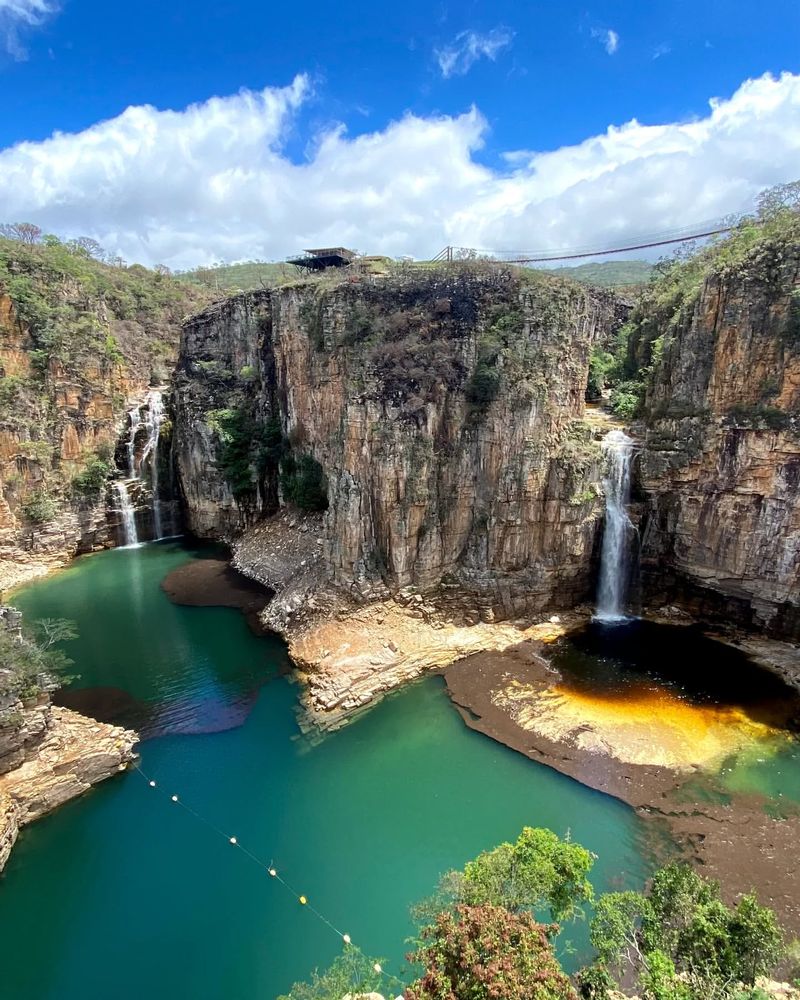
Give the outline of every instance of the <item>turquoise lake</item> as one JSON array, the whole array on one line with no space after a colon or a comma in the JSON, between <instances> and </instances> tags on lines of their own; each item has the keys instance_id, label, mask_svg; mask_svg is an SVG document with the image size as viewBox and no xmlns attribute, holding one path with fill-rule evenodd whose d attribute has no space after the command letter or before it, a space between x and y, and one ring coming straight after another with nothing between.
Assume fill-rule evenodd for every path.
<instances>
[{"instance_id":1,"label":"turquoise lake","mask_svg":"<svg viewBox=\"0 0 800 1000\"><path fill-rule=\"evenodd\" d=\"M155 792L136 771L120 775L23 831L0 884L0 996L16 1000L269 999L331 961L342 944L329 928L250 860L160 792L173 793L282 874L366 953L386 959L386 967L401 975L411 927L407 906L431 892L440 873L519 833L523 825L545 826L582 842L599 856L592 877L598 891L641 886L652 865L648 830L629 808L465 728L435 676L390 697L346 728L313 745L299 736L294 709L298 691L285 674L287 656L281 640L254 636L238 610L173 606L159 586L171 569L207 553L172 542L95 554L13 595L28 620L62 616L76 621L81 636L67 648L80 675L72 689L104 688L103 698L142 724L141 768L160 782ZM586 955L585 925L564 933Z\"/></svg>"}]
</instances>

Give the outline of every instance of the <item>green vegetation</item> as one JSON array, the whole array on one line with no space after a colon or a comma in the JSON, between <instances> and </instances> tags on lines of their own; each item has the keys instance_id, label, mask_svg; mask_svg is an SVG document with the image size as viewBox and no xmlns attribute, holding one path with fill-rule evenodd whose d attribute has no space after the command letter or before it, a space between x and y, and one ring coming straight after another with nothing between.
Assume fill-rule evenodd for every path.
<instances>
[{"instance_id":1,"label":"green vegetation","mask_svg":"<svg viewBox=\"0 0 800 1000\"><path fill-rule=\"evenodd\" d=\"M237 502L246 509L255 503L258 483L268 474L276 476L280 469L280 483L286 501L306 511L319 511L327 508L327 486L322 467L312 455L295 451L283 434L279 418L275 417L262 423L254 413L251 404L241 400L233 407L207 411L205 421L215 434L217 442L217 463Z\"/></svg>"},{"instance_id":2,"label":"green vegetation","mask_svg":"<svg viewBox=\"0 0 800 1000\"><path fill-rule=\"evenodd\" d=\"M759 905L754 895L744 895L733 909L721 902L718 885L699 877L688 865L672 864L657 871L646 893L611 893L600 898L591 927L591 940L598 953L598 965L617 978L637 977L644 995L659 1000L686 1000L737 997L742 986L753 987L757 977L771 971L781 956L782 937L773 911Z\"/></svg>"},{"instance_id":3,"label":"green vegetation","mask_svg":"<svg viewBox=\"0 0 800 1000\"><path fill-rule=\"evenodd\" d=\"M646 284L649 280L654 266L648 262L640 260L622 260L620 261L607 261L587 263L575 266L554 267L551 272L559 277L571 279L591 286L613 288Z\"/></svg>"},{"instance_id":4,"label":"green vegetation","mask_svg":"<svg viewBox=\"0 0 800 1000\"><path fill-rule=\"evenodd\" d=\"M615 379L618 362L615 355L601 347L595 346L591 350L589 365L589 375L586 392L586 401L594 401L601 398L602 390L612 383Z\"/></svg>"},{"instance_id":5,"label":"green vegetation","mask_svg":"<svg viewBox=\"0 0 800 1000\"><path fill-rule=\"evenodd\" d=\"M346 945L343 952L324 973L314 972L310 982L295 983L288 994L277 998L277 1000L340 1000L349 994L352 998L379 990L383 978L375 969L376 960L365 956L358 948L352 945Z\"/></svg>"},{"instance_id":6,"label":"green vegetation","mask_svg":"<svg viewBox=\"0 0 800 1000\"><path fill-rule=\"evenodd\" d=\"M18 633L0 624L0 697L11 695L24 700L38 696L41 692L50 691L69 680L65 673L73 662L57 645L78 637L74 623L63 619L42 619L36 623L33 634ZM8 714L0 713L0 729L13 723Z\"/></svg>"},{"instance_id":7,"label":"green vegetation","mask_svg":"<svg viewBox=\"0 0 800 1000\"><path fill-rule=\"evenodd\" d=\"M74 496L91 502L98 500L103 493L107 482L114 470L112 453L110 448L90 455L83 470L72 478L72 491Z\"/></svg>"},{"instance_id":8,"label":"green vegetation","mask_svg":"<svg viewBox=\"0 0 800 1000\"><path fill-rule=\"evenodd\" d=\"M408 957L418 977L405 991L406 1000L568 1000L606 1000L614 989L635 984L643 1000L763 1000L754 983L759 976L769 974L785 954L775 914L749 893L731 908L720 900L718 885L699 876L687 864L670 864L657 871L645 892L628 891L604 894L595 902L590 937L596 953L595 961L575 974L574 985L562 970L552 948L560 926L536 923L536 913L547 909L552 918L565 921L583 918L582 905L594 902L589 876L595 857L584 848L547 830L526 827L514 843L504 843L479 855L462 870L443 874L436 894L411 910L420 929L415 949ZM311 984L296 984L283 1000L340 1000L382 986L380 977L369 979L372 962L349 947L326 975L314 974Z\"/></svg>"},{"instance_id":9,"label":"green vegetation","mask_svg":"<svg viewBox=\"0 0 800 1000\"><path fill-rule=\"evenodd\" d=\"M179 281L204 288L216 293L225 294L274 287L297 278L296 269L290 264L260 261L247 261L234 264L218 263L175 274L175 278Z\"/></svg>"},{"instance_id":10,"label":"green vegetation","mask_svg":"<svg viewBox=\"0 0 800 1000\"><path fill-rule=\"evenodd\" d=\"M206 422L217 436L217 463L237 502L244 505L254 499L259 468L259 427L247 407L237 407L209 411L206 415Z\"/></svg>"},{"instance_id":11,"label":"green vegetation","mask_svg":"<svg viewBox=\"0 0 800 1000\"><path fill-rule=\"evenodd\" d=\"M150 269L109 258L94 240L85 238L63 241L26 223L0 225L0 295L8 296L22 328L9 327L6 335L14 355L15 374L0 377L0 428L16 442L16 461L26 460L12 486L13 471L4 469L4 497L15 513L21 514L30 527L49 523L67 503L83 504L99 500L114 464L111 455L88 450L74 458L62 458L60 446L64 429L74 429L80 442L88 418L83 408L93 406L100 415L93 438L112 442L126 400L120 388L124 383L155 384L163 380L177 352L180 320L209 299L204 291L175 281L165 268Z\"/></svg>"},{"instance_id":12,"label":"green vegetation","mask_svg":"<svg viewBox=\"0 0 800 1000\"><path fill-rule=\"evenodd\" d=\"M631 420L641 415L648 387L668 357L670 347L677 334L690 322L704 284L708 280L742 280L762 287L770 294L779 294L786 286L785 263L787 256L800 242L800 181L766 190L759 199L757 216L742 218L726 237L712 240L698 250L688 245L654 266L649 285L644 289L627 322L620 331L614 352L596 348L592 355L587 399L597 398L603 388L611 388L611 407L622 419ZM783 337L790 345L800 338L800 299L795 291L792 298ZM750 416L754 426L775 426L782 419L767 406ZM689 415L677 400L667 411L668 415Z\"/></svg>"},{"instance_id":13,"label":"green vegetation","mask_svg":"<svg viewBox=\"0 0 800 1000\"><path fill-rule=\"evenodd\" d=\"M29 492L22 501L20 507L22 514L29 523L36 526L40 526L53 520L57 514L58 506L55 498L46 488L38 488Z\"/></svg>"},{"instance_id":14,"label":"green vegetation","mask_svg":"<svg viewBox=\"0 0 800 1000\"><path fill-rule=\"evenodd\" d=\"M553 920L571 919L579 914L581 904L593 900L593 890L587 876L594 863L594 856L580 845L560 838L550 830L525 827L515 843L504 842L467 863L463 872L451 871L442 876L437 892L432 898L415 907L414 914L419 919L424 919L439 911L451 910L456 906L500 906L515 912L525 909L541 911L546 908Z\"/></svg>"},{"instance_id":15,"label":"green vegetation","mask_svg":"<svg viewBox=\"0 0 800 1000\"><path fill-rule=\"evenodd\" d=\"M553 953L550 936L557 928L541 926L527 913L514 913L500 906L484 905L475 907L459 906L454 914L447 912L439 914L435 923L422 931L423 943L410 958L425 968L422 976L405 991L406 1000L450 1000L454 998L520 1000L574 1000L576 993Z\"/></svg>"},{"instance_id":16,"label":"green vegetation","mask_svg":"<svg viewBox=\"0 0 800 1000\"><path fill-rule=\"evenodd\" d=\"M319 511L327 509L328 504L327 493L327 485L322 467L318 461L310 454L302 454L296 457L289 451L281 459L281 485L285 499L305 511Z\"/></svg>"}]
</instances>

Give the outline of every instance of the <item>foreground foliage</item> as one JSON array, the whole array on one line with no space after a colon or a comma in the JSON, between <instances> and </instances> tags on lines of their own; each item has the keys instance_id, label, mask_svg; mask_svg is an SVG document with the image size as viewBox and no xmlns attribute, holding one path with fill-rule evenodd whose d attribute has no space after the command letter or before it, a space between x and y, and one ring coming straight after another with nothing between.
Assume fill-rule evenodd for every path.
<instances>
[{"instance_id":1,"label":"foreground foliage","mask_svg":"<svg viewBox=\"0 0 800 1000\"><path fill-rule=\"evenodd\" d=\"M422 931L424 943L410 958L425 967L424 975L405 991L406 1000L561 1000L573 1000L576 994L568 978L561 969L553 953L550 937L557 928L538 925L528 913L513 913L503 907L486 904L482 906L458 905L455 914L446 912L439 915L435 924Z\"/></svg>"},{"instance_id":2,"label":"foreground foliage","mask_svg":"<svg viewBox=\"0 0 800 1000\"><path fill-rule=\"evenodd\" d=\"M354 997L376 991L380 988L382 977L374 968L376 960L366 956L354 945L346 945L342 954L336 958L330 967L321 974L316 969L309 982L299 982L294 984L288 994L278 997L277 1000L341 1000L346 996Z\"/></svg>"},{"instance_id":3,"label":"foreground foliage","mask_svg":"<svg viewBox=\"0 0 800 1000\"><path fill-rule=\"evenodd\" d=\"M73 622L63 619L43 619L35 623L32 633L19 634L0 625L0 700L5 696L15 696L24 700L53 689L68 681L67 672L74 662L59 648L61 643L77 638L77 631ZM9 719L0 711L0 727L9 724Z\"/></svg>"},{"instance_id":4,"label":"foreground foliage","mask_svg":"<svg viewBox=\"0 0 800 1000\"><path fill-rule=\"evenodd\" d=\"M545 829L525 827L515 842L502 844L443 876L435 895L411 910L420 927L416 950L407 958L420 972L404 994L405 1000L573 1000L578 994L588 1000L605 1000L613 990L634 986L642 1000L767 1000L754 984L759 976L769 974L784 955L781 932L774 913L749 893L732 908L721 901L718 884L704 879L685 864L670 864L658 870L645 892L626 891L602 895L595 903L590 935L597 959L574 976L574 987L554 955L553 942L560 926L538 924L532 911L547 910L561 921L582 917L582 904L593 903L593 890L588 878L595 857L588 850ZM379 975L369 978L373 963L349 947L326 974L315 973L310 983L296 984L283 1000L336 1000L387 987Z\"/></svg>"},{"instance_id":5,"label":"foreground foliage","mask_svg":"<svg viewBox=\"0 0 800 1000\"><path fill-rule=\"evenodd\" d=\"M743 896L733 909L720 900L718 884L701 878L686 864L671 864L657 871L646 893L627 892L607 894L599 899L591 928L591 937L601 969L611 971L616 980L637 978L644 996L657 999L725 998L737 995L742 985L753 987L758 976L771 972L781 955L782 936L773 911L760 905L753 894ZM595 989L585 991L586 996L601 996L604 991Z\"/></svg>"}]
</instances>

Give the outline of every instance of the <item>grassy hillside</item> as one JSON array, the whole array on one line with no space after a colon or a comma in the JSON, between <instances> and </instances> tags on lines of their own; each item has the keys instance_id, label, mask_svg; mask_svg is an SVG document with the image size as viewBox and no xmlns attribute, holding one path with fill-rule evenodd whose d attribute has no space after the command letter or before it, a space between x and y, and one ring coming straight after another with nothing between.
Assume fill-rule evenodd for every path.
<instances>
[{"instance_id":1,"label":"grassy hillside","mask_svg":"<svg viewBox=\"0 0 800 1000\"><path fill-rule=\"evenodd\" d=\"M551 272L559 276L572 279L582 283L602 287L616 287L643 284L649 280L653 267L651 263L639 260L591 262L575 266L557 267Z\"/></svg>"},{"instance_id":2,"label":"grassy hillside","mask_svg":"<svg viewBox=\"0 0 800 1000\"><path fill-rule=\"evenodd\" d=\"M175 276L178 281L209 289L214 292L225 293L254 290L263 287L272 287L297 277L297 270L289 264L258 261L247 261L236 264L200 268L180 273Z\"/></svg>"},{"instance_id":3,"label":"grassy hillside","mask_svg":"<svg viewBox=\"0 0 800 1000\"><path fill-rule=\"evenodd\" d=\"M298 273L293 266L283 263L248 261L242 263L201 268L175 275L178 280L222 294L274 286L298 279ZM573 267L560 267L547 271L554 275L601 287L618 287L642 284L648 281L653 266L645 261L631 260L587 263ZM429 266L421 261L412 266Z\"/></svg>"}]
</instances>

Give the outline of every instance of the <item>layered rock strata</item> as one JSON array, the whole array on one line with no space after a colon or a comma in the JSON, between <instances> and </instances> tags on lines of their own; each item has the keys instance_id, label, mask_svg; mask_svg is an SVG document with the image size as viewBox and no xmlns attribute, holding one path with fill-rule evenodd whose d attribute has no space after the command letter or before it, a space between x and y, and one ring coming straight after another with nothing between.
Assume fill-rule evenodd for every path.
<instances>
[{"instance_id":1,"label":"layered rock strata","mask_svg":"<svg viewBox=\"0 0 800 1000\"><path fill-rule=\"evenodd\" d=\"M220 468L220 413L245 407L258 428L278 426L295 456L310 455L322 465L329 507L322 517L319 554L327 581L364 601L414 586L424 592L448 582L459 586L490 615L507 619L578 601L589 593L592 554L602 509L597 490L600 456L590 429L581 423L590 349L618 322L612 298L565 283L536 276L529 281L495 269L455 270L327 286L312 283L237 296L195 317L185 326L175 395L177 464L190 528L201 536L227 537L282 506L285 497L278 465L253 468L253 491L244 503Z\"/></svg>"},{"instance_id":2,"label":"layered rock strata","mask_svg":"<svg viewBox=\"0 0 800 1000\"><path fill-rule=\"evenodd\" d=\"M133 748L138 739L137 733L112 725L100 723L67 709L48 705L22 711L22 724L18 730L29 734L36 729L40 738L21 744L23 760L0 775L0 871L7 860L21 827L39 818L71 799L82 794L95 784L126 768L134 758Z\"/></svg>"},{"instance_id":3,"label":"layered rock strata","mask_svg":"<svg viewBox=\"0 0 800 1000\"><path fill-rule=\"evenodd\" d=\"M765 248L739 268L706 279L693 305L661 330L663 353L655 369L646 399L638 483L646 505L641 531L643 581L646 600L679 602L699 616L727 619L793 641L800 639L800 297L800 253Z\"/></svg>"}]
</instances>

